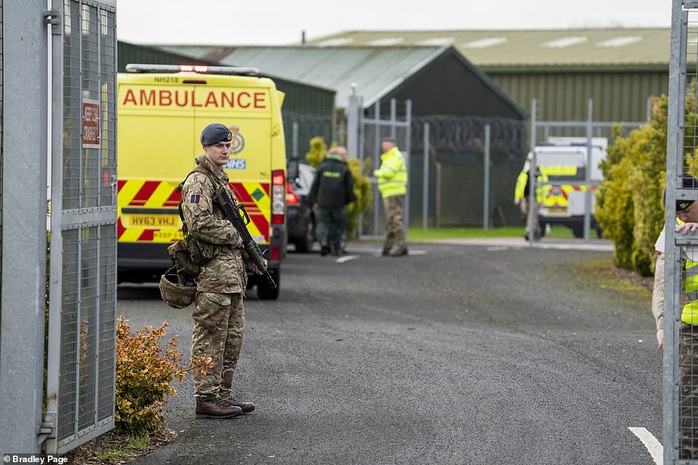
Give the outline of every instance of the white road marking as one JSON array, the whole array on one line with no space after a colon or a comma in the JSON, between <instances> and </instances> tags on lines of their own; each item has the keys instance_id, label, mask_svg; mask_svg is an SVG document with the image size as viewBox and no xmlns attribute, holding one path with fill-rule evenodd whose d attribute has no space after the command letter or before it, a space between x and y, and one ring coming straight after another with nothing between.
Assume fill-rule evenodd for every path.
<instances>
[{"instance_id":1,"label":"white road marking","mask_svg":"<svg viewBox=\"0 0 698 465\"><path fill-rule=\"evenodd\" d=\"M336 260L337 263L343 263L352 260L357 259L360 257L357 255L346 255L348 256L341 257L337 259Z\"/></svg>"},{"instance_id":2,"label":"white road marking","mask_svg":"<svg viewBox=\"0 0 698 465\"><path fill-rule=\"evenodd\" d=\"M629 427L629 430L638 437L645 446L650 454L656 465L663 465L663 446L646 428L640 427Z\"/></svg>"}]
</instances>

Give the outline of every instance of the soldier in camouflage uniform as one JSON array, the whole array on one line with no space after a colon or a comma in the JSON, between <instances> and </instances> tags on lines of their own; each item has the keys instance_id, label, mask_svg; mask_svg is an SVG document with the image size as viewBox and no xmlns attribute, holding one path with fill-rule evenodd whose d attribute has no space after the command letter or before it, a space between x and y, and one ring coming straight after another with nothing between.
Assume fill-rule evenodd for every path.
<instances>
[{"instance_id":1,"label":"soldier in camouflage uniform","mask_svg":"<svg viewBox=\"0 0 698 465\"><path fill-rule=\"evenodd\" d=\"M681 322L678 328L679 336L679 367L680 371L679 410L679 459L698 459L698 300L695 295L698 289L698 251L694 246L681 246L681 253L684 270L681 275L684 291L681 297ZM652 305L652 311L655 317L657 331L656 335L659 349L664 349L665 295L666 258L665 249L665 228L654 245L658 254L656 263ZM698 203L691 200L676 199L676 215L678 220L675 226L676 234L692 234L698 231ZM698 180L685 172L682 177L683 189L698 189ZM664 203L666 203L666 192L664 192Z\"/></svg>"},{"instance_id":2,"label":"soldier in camouflage uniform","mask_svg":"<svg viewBox=\"0 0 698 465\"><path fill-rule=\"evenodd\" d=\"M382 255L387 256L403 256L408 254L404 220L404 202L406 197L408 176L405 160L398 148L394 139L390 138L383 138L381 145L384 152L381 156L381 165L374 173L378 183L378 188L383 198L386 220L386 233ZM392 250L395 245L396 249Z\"/></svg>"},{"instance_id":3,"label":"soldier in camouflage uniform","mask_svg":"<svg viewBox=\"0 0 698 465\"><path fill-rule=\"evenodd\" d=\"M232 395L232 383L242 344L245 319L243 301L247 280L244 251L239 233L225 217L217 204L213 202L215 188L222 186L229 190L228 177L224 170L230 154L232 135L227 126L220 124L211 124L202 131L200 138L204 153L196 158L197 167L187 177L182 190L182 213L188 233L206 258L196 279L197 289L193 314L192 357L209 355L213 362L204 376L197 371L194 376L197 418L227 418L254 411L254 403L237 401ZM258 272L252 264L253 271Z\"/></svg>"}]
</instances>

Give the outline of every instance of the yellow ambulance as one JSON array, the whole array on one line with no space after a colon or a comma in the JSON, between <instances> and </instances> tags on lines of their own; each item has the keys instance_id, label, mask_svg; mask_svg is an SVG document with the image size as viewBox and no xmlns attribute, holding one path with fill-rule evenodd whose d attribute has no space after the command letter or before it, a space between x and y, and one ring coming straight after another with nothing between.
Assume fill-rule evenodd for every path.
<instances>
[{"instance_id":1,"label":"yellow ambulance","mask_svg":"<svg viewBox=\"0 0 698 465\"><path fill-rule=\"evenodd\" d=\"M237 199L243 203L250 219L248 230L264 253L277 288L259 275L250 275L248 288L255 286L260 299L275 299L279 296L281 263L285 253L286 229L285 181L286 157L281 111L283 96L272 80L256 76L257 69L249 68L155 65L127 65L128 73L118 74L118 282L142 282L157 279L171 264L166 253L167 246L182 238L182 226L178 211L181 196L177 188L195 165L194 158L203 152L198 138L203 128L211 123L222 123L230 127L234 135L230 158L225 168Z\"/></svg>"}]
</instances>

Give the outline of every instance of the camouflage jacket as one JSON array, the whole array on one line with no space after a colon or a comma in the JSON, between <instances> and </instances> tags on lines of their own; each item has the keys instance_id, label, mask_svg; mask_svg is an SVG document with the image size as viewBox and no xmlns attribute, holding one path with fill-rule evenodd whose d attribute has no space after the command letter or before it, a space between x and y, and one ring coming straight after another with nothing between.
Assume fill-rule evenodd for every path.
<instances>
[{"instance_id":1,"label":"camouflage jacket","mask_svg":"<svg viewBox=\"0 0 698 465\"><path fill-rule=\"evenodd\" d=\"M227 220L213 199L215 189L214 182L229 188L227 174L211 163L204 154L196 157L196 164L205 169L207 173L194 171L189 174L182 189L182 213L189 234L205 248L211 251L212 258L201 267L201 272L196 279L198 290L205 292L228 293L244 293L247 280L244 252L236 246L241 237L232 224Z\"/></svg>"}]
</instances>

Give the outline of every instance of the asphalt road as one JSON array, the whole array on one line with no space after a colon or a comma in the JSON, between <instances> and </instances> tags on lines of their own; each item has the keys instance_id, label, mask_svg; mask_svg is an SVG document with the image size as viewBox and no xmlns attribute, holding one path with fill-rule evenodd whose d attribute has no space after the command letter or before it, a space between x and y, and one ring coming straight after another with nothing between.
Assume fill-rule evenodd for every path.
<instances>
[{"instance_id":1,"label":"asphalt road","mask_svg":"<svg viewBox=\"0 0 698 465\"><path fill-rule=\"evenodd\" d=\"M247 329L235 385L237 396L257 403L257 412L230 420L194 420L191 379L177 386L179 393L168 402L169 425L180 433L176 440L135 461L142 465L189 464L574 464L650 465L655 463L649 450L630 428L642 428L661 442L662 422L661 353L656 349L649 291L612 285L595 269L612 259L610 251L540 248L503 244L412 245L410 257L379 257L380 245L350 244L349 254L340 258L290 253L283 267L281 296L278 301L260 301L252 291L246 303ZM178 334L182 352L189 353L191 319L189 310L174 311L161 302L155 286L120 287L117 311L129 318L133 328L170 322L169 334Z\"/></svg>"}]
</instances>

